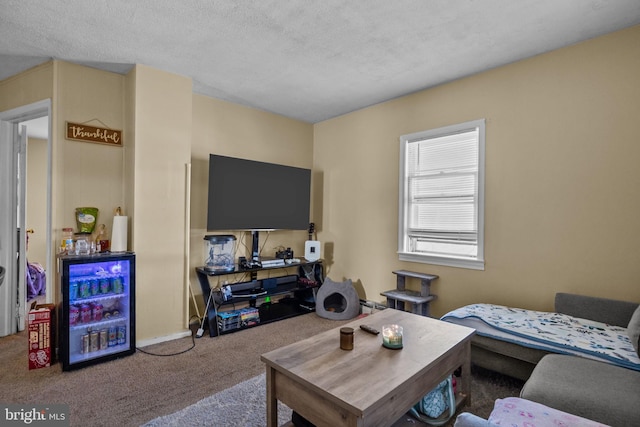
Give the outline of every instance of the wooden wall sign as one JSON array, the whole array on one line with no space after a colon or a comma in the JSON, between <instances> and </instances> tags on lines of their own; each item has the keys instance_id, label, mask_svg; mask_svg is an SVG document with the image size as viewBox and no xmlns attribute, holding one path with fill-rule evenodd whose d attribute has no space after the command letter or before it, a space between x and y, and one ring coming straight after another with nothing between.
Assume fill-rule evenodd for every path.
<instances>
[{"instance_id":1,"label":"wooden wall sign","mask_svg":"<svg viewBox=\"0 0 640 427\"><path fill-rule=\"evenodd\" d=\"M70 140L74 140L87 142L100 143L111 145L122 146L122 131L99 127L90 126L90 125L66 122L66 138Z\"/></svg>"}]
</instances>

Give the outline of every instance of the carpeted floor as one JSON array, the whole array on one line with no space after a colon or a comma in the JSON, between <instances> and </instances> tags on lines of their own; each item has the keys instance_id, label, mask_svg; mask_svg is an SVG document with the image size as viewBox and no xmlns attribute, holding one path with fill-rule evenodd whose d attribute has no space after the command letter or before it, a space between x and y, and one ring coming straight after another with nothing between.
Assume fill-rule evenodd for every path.
<instances>
[{"instance_id":1,"label":"carpeted floor","mask_svg":"<svg viewBox=\"0 0 640 427\"><path fill-rule=\"evenodd\" d=\"M195 340L195 346L186 352L193 344L191 337L146 347L145 351L168 356L154 356L138 351L134 355L72 372L62 372L60 363L48 368L29 371L27 363L27 332L0 338L0 403L43 404L65 403L70 405L70 421L72 426L139 426L160 416L172 414L216 393L263 373L264 365L259 358L261 354L332 328L338 327L348 321L334 321L321 318L312 313L215 338L206 336ZM496 398L518 395L523 382L487 371L472 369L472 405L465 410L487 417Z\"/></svg>"},{"instance_id":2,"label":"carpeted floor","mask_svg":"<svg viewBox=\"0 0 640 427\"><path fill-rule=\"evenodd\" d=\"M147 423L142 427L167 427L200 426L208 425L230 427L260 427L265 425L266 413L266 392L265 375L261 374L255 377L208 397L174 413L156 418ZM479 381L477 377L473 385L479 385L474 392L483 392L480 401L485 402L480 406L487 406L480 409L477 403L472 406L478 411L489 413L493 406L494 397L498 389L504 385L508 387L504 392L509 393L512 386L518 386L510 380L506 380L509 384L500 385L498 381L487 390L484 381ZM290 408L278 401L278 418L280 426L290 425L292 412ZM395 427L427 427L427 425L418 421L412 416L407 414L392 425ZM476 377L483 376L487 379L494 374L487 372L482 373L474 371ZM451 419L447 426L451 426L456 419Z\"/></svg>"},{"instance_id":3,"label":"carpeted floor","mask_svg":"<svg viewBox=\"0 0 640 427\"><path fill-rule=\"evenodd\" d=\"M167 427L200 426L208 425L230 427L260 427L266 425L266 384L264 373L206 398L175 413L156 418L143 426L146 427ZM278 401L278 415L279 425L284 425L291 420L292 410Z\"/></svg>"}]
</instances>

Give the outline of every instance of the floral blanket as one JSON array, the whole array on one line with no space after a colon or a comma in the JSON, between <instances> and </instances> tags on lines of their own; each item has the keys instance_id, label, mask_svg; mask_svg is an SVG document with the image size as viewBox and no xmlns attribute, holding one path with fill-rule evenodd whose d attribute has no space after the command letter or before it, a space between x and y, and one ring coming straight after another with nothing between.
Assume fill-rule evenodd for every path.
<instances>
[{"instance_id":1,"label":"floral blanket","mask_svg":"<svg viewBox=\"0 0 640 427\"><path fill-rule=\"evenodd\" d=\"M542 312L489 304L473 304L452 311L443 316L441 320L474 328L477 334L529 347L557 353L576 355L606 362L640 371L640 359L635 352L628 336L626 328L574 317L554 312Z\"/></svg>"},{"instance_id":2,"label":"floral blanket","mask_svg":"<svg viewBox=\"0 0 640 427\"><path fill-rule=\"evenodd\" d=\"M501 399L497 399L493 409L488 419L492 426L527 427L557 427L568 426L591 427L607 427L606 425L546 406L539 403L516 397L509 397Z\"/></svg>"}]
</instances>

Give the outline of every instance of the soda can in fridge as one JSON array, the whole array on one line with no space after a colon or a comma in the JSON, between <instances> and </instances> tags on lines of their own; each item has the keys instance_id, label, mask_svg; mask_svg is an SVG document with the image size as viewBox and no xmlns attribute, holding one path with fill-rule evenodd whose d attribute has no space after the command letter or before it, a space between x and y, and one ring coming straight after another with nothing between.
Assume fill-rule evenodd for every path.
<instances>
[{"instance_id":1,"label":"soda can in fridge","mask_svg":"<svg viewBox=\"0 0 640 427\"><path fill-rule=\"evenodd\" d=\"M100 303L93 303L92 306L92 320L95 321L101 321L103 317L103 305Z\"/></svg>"},{"instance_id":2,"label":"soda can in fridge","mask_svg":"<svg viewBox=\"0 0 640 427\"><path fill-rule=\"evenodd\" d=\"M88 304L82 304L80 307L80 314L79 319L80 323L89 323L91 320L92 315L91 312L91 306Z\"/></svg>"},{"instance_id":3,"label":"soda can in fridge","mask_svg":"<svg viewBox=\"0 0 640 427\"><path fill-rule=\"evenodd\" d=\"M107 294L111 292L111 288L110 281L108 278L99 278L99 282L100 292L102 294Z\"/></svg>"},{"instance_id":4,"label":"soda can in fridge","mask_svg":"<svg viewBox=\"0 0 640 427\"><path fill-rule=\"evenodd\" d=\"M120 294L124 292L124 288L123 281L122 277L118 276L114 276L111 280L112 291L117 294Z\"/></svg>"},{"instance_id":5,"label":"soda can in fridge","mask_svg":"<svg viewBox=\"0 0 640 427\"><path fill-rule=\"evenodd\" d=\"M69 301L74 301L79 298L78 297L78 282L76 281L71 281L69 285Z\"/></svg>"},{"instance_id":6,"label":"soda can in fridge","mask_svg":"<svg viewBox=\"0 0 640 427\"><path fill-rule=\"evenodd\" d=\"M80 314L80 310L77 306L73 305L72 304L69 308L69 325L72 326L77 324L79 319Z\"/></svg>"},{"instance_id":7,"label":"soda can in fridge","mask_svg":"<svg viewBox=\"0 0 640 427\"><path fill-rule=\"evenodd\" d=\"M108 331L107 329L104 329L100 330L100 340L99 338L100 345L99 350L104 350L108 348Z\"/></svg>"},{"instance_id":8,"label":"soda can in fridge","mask_svg":"<svg viewBox=\"0 0 640 427\"><path fill-rule=\"evenodd\" d=\"M91 296L97 296L100 292L99 283L98 279L91 279L89 282Z\"/></svg>"},{"instance_id":9,"label":"soda can in fridge","mask_svg":"<svg viewBox=\"0 0 640 427\"><path fill-rule=\"evenodd\" d=\"M91 296L90 285L89 281L87 280L80 280L78 284L78 292L79 298L88 298Z\"/></svg>"},{"instance_id":10,"label":"soda can in fridge","mask_svg":"<svg viewBox=\"0 0 640 427\"><path fill-rule=\"evenodd\" d=\"M115 326L110 326L108 330L108 347L112 347L117 345L117 327Z\"/></svg>"},{"instance_id":11,"label":"soda can in fridge","mask_svg":"<svg viewBox=\"0 0 640 427\"><path fill-rule=\"evenodd\" d=\"M85 354L89 353L90 347L90 336L89 334L85 334L81 336L81 353Z\"/></svg>"},{"instance_id":12,"label":"soda can in fridge","mask_svg":"<svg viewBox=\"0 0 640 427\"><path fill-rule=\"evenodd\" d=\"M97 331L93 331L89 334L90 336L90 352L94 352L98 351L100 347L99 342L99 332Z\"/></svg>"},{"instance_id":13,"label":"soda can in fridge","mask_svg":"<svg viewBox=\"0 0 640 427\"><path fill-rule=\"evenodd\" d=\"M124 325L119 325L117 328L117 345L121 345L126 343L126 326Z\"/></svg>"}]
</instances>

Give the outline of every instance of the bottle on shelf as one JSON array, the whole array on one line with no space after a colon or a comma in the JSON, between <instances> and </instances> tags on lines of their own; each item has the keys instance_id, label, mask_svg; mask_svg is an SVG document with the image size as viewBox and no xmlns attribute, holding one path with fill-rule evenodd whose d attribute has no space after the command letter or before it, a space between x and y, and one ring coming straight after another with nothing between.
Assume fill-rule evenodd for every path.
<instances>
[{"instance_id":1,"label":"bottle on shelf","mask_svg":"<svg viewBox=\"0 0 640 427\"><path fill-rule=\"evenodd\" d=\"M96 248L96 252L102 253L110 251L110 242L107 236L106 230L106 226L103 224L99 224L98 227L95 239Z\"/></svg>"},{"instance_id":2,"label":"bottle on shelf","mask_svg":"<svg viewBox=\"0 0 640 427\"><path fill-rule=\"evenodd\" d=\"M65 254L69 254L73 253L74 249L74 237L73 228L62 228L62 232L61 253Z\"/></svg>"}]
</instances>

